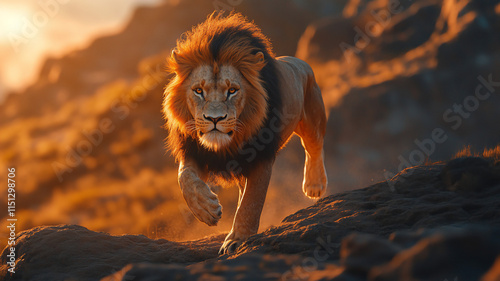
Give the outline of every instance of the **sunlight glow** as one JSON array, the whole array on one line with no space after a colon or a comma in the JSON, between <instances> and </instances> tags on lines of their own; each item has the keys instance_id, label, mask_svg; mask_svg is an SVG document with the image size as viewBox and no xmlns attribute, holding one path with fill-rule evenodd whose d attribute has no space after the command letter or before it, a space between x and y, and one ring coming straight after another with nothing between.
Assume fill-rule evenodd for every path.
<instances>
[{"instance_id":1,"label":"sunlight glow","mask_svg":"<svg viewBox=\"0 0 500 281\"><path fill-rule=\"evenodd\" d=\"M23 23L27 19L28 11L21 9L7 6L3 6L0 10L0 27L1 25L0 40L2 42L9 42L9 37L14 36L20 36L22 31Z\"/></svg>"},{"instance_id":2,"label":"sunlight glow","mask_svg":"<svg viewBox=\"0 0 500 281\"><path fill-rule=\"evenodd\" d=\"M22 91L29 85L36 81L42 65L47 57L58 58L71 50L85 48L94 38L119 32L127 22L137 6L153 6L159 4L162 0L122 0L88 1L48 0L0 0L0 104L8 91Z\"/></svg>"}]
</instances>

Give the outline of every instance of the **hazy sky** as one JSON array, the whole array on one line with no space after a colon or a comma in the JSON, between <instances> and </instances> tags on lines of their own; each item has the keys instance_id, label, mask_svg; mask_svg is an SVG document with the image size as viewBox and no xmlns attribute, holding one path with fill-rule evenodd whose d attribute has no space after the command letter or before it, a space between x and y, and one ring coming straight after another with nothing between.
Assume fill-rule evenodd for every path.
<instances>
[{"instance_id":1,"label":"hazy sky","mask_svg":"<svg viewBox=\"0 0 500 281\"><path fill-rule=\"evenodd\" d=\"M0 0L0 102L6 89L15 89L19 90L33 82L37 75L43 61L48 56L60 56L72 49L85 47L93 37L118 32L129 19L135 7L139 5L155 5L162 0Z\"/></svg>"}]
</instances>

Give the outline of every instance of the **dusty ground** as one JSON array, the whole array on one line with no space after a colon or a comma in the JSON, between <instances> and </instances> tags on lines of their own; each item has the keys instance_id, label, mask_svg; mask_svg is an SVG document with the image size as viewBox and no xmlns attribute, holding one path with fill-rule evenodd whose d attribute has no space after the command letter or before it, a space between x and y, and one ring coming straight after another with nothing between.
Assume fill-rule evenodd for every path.
<instances>
[{"instance_id":1,"label":"dusty ground","mask_svg":"<svg viewBox=\"0 0 500 281\"><path fill-rule=\"evenodd\" d=\"M491 158L472 157L458 158L446 163L437 163L407 169L388 182L382 182L366 188L326 197L315 204L284 219L281 224L251 237L233 255L217 257L217 251L223 240L223 234L189 242L173 242L132 235L116 236L91 231L81 226L69 225L38 227L21 233L17 238L17 264L13 275L6 271L6 252L2 253L1 275L6 280L134 280L165 280L171 278L178 280L488 280L500 280L500 188L499 149L490 152Z\"/></svg>"}]
</instances>

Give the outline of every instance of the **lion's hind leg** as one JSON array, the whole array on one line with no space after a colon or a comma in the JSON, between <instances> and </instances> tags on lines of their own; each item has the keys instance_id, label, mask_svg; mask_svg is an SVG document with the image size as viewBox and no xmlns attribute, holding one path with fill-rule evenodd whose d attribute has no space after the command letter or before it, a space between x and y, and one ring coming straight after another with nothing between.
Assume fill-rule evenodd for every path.
<instances>
[{"instance_id":1,"label":"lion's hind leg","mask_svg":"<svg viewBox=\"0 0 500 281\"><path fill-rule=\"evenodd\" d=\"M295 133L299 135L306 154L304 170L304 176L302 188L305 195L311 198L320 198L324 193L327 186L327 177L324 164L324 154L323 149L324 137L326 129L326 116L320 90L314 82L306 96L304 107L304 115L302 119L295 130Z\"/></svg>"}]
</instances>

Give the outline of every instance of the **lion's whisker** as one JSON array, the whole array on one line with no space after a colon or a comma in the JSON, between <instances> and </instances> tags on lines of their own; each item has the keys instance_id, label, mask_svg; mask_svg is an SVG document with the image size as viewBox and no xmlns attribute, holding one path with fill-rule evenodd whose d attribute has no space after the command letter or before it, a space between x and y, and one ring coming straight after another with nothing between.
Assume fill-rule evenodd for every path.
<instances>
[{"instance_id":1,"label":"lion's whisker","mask_svg":"<svg viewBox=\"0 0 500 281\"><path fill-rule=\"evenodd\" d=\"M196 127L197 128L195 120L192 119L192 120L187 121L185 125L185 127L187 131L187 132L192 133L194 131L196 131Z\"/></svg>"}]
</instances>

